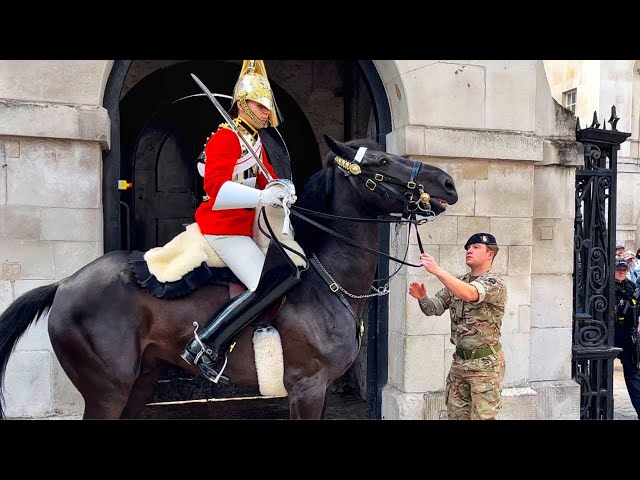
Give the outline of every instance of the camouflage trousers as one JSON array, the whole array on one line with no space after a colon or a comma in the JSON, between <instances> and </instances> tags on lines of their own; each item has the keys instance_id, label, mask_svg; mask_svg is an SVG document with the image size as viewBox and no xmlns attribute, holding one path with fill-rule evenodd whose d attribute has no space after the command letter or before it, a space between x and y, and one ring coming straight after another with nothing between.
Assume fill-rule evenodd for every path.
<instances>
[{"instance_id":1,"label":"camouflage trousers","mask_svg":"<svg viewBox=\"0 0 640 480\"><path fill-rule=\"evenodd\" d=\"M506 363L503 350L482 358L470 360L464 360L454 353L451 367L446 382L446 402L449 419L460 420L491 420L495 418L502 406L501 396Z\"/></svg>"}]
</instances>

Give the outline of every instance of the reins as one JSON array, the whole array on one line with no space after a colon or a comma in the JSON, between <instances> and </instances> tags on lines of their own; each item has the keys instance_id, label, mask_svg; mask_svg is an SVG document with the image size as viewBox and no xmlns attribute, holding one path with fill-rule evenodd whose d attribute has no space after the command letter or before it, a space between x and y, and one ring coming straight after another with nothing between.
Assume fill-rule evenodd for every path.
<instances>
[{"instance_id":1,"label":"reins","mask_svg":"<svg viewBox=\"0 0 640 480\"><path fill-rule=\"evenodd\" d=\"M396 220L390 219L366 219L355 217L349 217L335 216L328 214L322 213L300 208L293 205L290 208L293 215L321 230L343 241L369 253L383 256L388 259L404 265L415 267L420 267L420 264L413 264L397 258L378 250L373 249L353 240L348 237L329 228L309 218L297 210L304 210L309 215L317 216L323 218L331 218L339 220L347 220L359 222L394 223L407 223L416 225L416 233L417 231L417 225L427 220L408 220L400 219Z\"/></svg>"},{"instance_id":2,"label":"reins","mask_svg":"<svg viewBox=\"0 0 640 480\"><path fill-rule=\"evenodd\" d=\"M409 180L403 181L391 176L363 171L358 162L362 160L366 149L361 148L356 155L356 161L352 162L338 156L333 160L335 164L349 180L351 184L356 191L365 209L366 205L355 182L354 177L366 178L365 186L370 190L380 194L389 199L395 197L402 200L405 204L401 218L366 218L339 216L315 211L294 205L289 206L289 213L303 221L351 245L368 253L378 255L400 264L394 273L383 279L374 279L373 283L388 280L398 273L402 265L417 267L422 265L406 262L406 256L408 252L409 240L403 260L381 251L366 246L322 224L313 220L308 216L332 220L372 223L393 223L398 224L407 222L410 235L411 224L415 226L416 236L420 252L424 254L424 250L417 226L429 221L429 217L434 217L429 205L430 195L424 191L424 186L415 182L422 164L418 162L414 162ZM306 265L305 270L309 268L309 260L305 255L277 242L263 210L263 217L272 236L270 236L259 226L262 233L270 239L274 240L284 248L304 258ZM405 186L408 191L403 195L394 188L383 183L389 183ZM388 294L388 284L384 287L379 289L370 286L376 293L368 296ZM416 216L419 211L424 212L427 218L417 220ZM418 198L413 197L418 192Z\"/></svg>"}]
</instances>

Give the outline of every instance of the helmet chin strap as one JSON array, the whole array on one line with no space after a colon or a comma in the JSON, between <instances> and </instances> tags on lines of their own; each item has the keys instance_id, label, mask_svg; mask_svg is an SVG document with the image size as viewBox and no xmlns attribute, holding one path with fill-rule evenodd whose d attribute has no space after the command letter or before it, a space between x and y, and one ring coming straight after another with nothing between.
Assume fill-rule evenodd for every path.
<instances>
[{"instance_id":1,"label":"helmet chin strap","mask_svg":"<svg viewBox=\"0 0 640 480\"><path fill-rule=\"evenodd\" d=\"M268 122L260 120L250 108L245 99L238 100L239 105L242 110L254 127L254 128L258 129L265 128Z\"/></svg>"}]
</instances>

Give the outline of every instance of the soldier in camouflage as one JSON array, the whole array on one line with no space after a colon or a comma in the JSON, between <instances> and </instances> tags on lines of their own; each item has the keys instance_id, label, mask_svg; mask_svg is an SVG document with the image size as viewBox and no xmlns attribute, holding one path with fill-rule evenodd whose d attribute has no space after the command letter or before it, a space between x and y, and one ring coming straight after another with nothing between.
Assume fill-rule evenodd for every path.
<instances>
[{"instance_id":1,"label":"soldier in camouflage","mask_svg":"<svg viewBox=\"0 0 640 480\"><path fill-rule=\"evenodd\" d=\"M418 300L421 309L426 316L440 316L448 308L451 319L451 341L456 347L445 387L446 402L449 419L495 419L502 406L501 396L505 369L505 359L500 342L501 328L507 297L507 289L501 278L491 271L492 263L499 249L494 236L487 233L478 233L471 236L465 245L467 266L472 270L464 276L454 277L439 266L431 255L424 253L420 256L421 263L428 272L435 276L446 286L429 299L424 283L412 282L408 293Z\"/></svg>"}]
</instances>

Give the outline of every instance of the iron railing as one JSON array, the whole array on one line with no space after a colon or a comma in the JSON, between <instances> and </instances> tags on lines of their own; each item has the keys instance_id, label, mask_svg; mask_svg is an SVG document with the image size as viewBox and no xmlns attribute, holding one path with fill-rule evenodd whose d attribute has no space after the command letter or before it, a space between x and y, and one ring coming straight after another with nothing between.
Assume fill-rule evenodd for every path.
<instances>
[{"instance_id":1,"label":"iron railing","mask_svg":"<svg viewBox=\"0 0 640 480\"><path fill-rule=\"evenodd\" d=\"M592 124L587 128L581 129L579 119L576 124L576 140L584 145L584 165L576 171L575 190L573 317L573 338L572 377L581 387L580 419L613 419L613 361L622 349L613 347L615 304L615 284L614 269L616 234L616 207L617 151L630 134L616 130L618 119L614 105L609 121L611 129L607 130L605 121L601 130L595 111Z\"/></svg>"}]
</instances>

